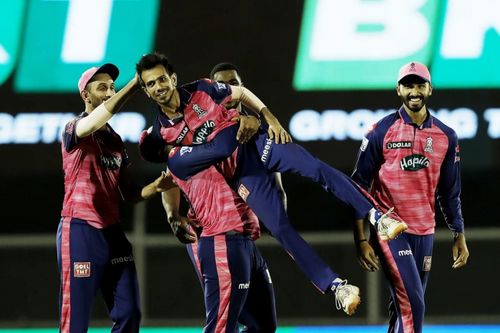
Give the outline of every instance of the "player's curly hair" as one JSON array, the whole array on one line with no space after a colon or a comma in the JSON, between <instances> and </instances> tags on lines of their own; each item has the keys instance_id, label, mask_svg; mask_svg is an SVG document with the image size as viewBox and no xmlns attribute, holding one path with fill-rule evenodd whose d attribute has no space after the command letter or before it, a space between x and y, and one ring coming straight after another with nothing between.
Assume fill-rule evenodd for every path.
<instances>
[{"instance_id":1,"label":"player's curly hair","mask_svg":"<svg viewBox=\"0 0 500 333\"><path fill-rule=\"evenodd\" d=\"M241 79L241 76L239 68L233 64L228 62L221 62L214 66L210 72L210 79L214 80L213 79L214 77L217 72L228 70L234 70L238 75Z\"/></svg>"},{"instance_id":2,"label":"player's curly hair","mask_svg":"<svg viewBox=\"0 0 500 333\"><path fill-rule=\"evenodd\" d=\"M163 65L170 76L175 72L173 66L165 55L158 52L153 52L155 53L146 54L141 57L139 61L136 65L136 71L138 75L139 79L141 85L144 86L141 75L144 70L148 70L153 68L159 65Z\"/></svg>"}]
</instances>

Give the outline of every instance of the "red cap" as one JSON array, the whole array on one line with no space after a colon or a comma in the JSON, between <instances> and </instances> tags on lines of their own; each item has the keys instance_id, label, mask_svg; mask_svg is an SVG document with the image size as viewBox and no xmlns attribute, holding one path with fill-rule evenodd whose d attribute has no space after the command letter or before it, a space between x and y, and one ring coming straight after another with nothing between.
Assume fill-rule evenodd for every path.
<instances>
[{"instance_id":1,"label":"red cap","mask_svg":"<svg viewBox=\"0 0 500 333\"><path fill-rule=\"evenodd\" d=\"M96 74L101 73L106 73L110 75L114 82L119 75L119 71L115 64L107 63L99 67L92 67L83 72L78 82L78 87L80 94L84 90L89 82Z\"/></svg>"},{"instance_id":2,"label":"red cap","mask_svg":"<svg viewBox=\"0 0 500 333\"><path fill-rule=\"evenodd\" d=\"M411 62L407 64L406 64L400 68L397 82L399 83L402 79L410 75L415 75L421 78L430 83L431 81L431 77L430 73L428 69L424 64L417 62Z\"/></svg>"}]
</instances>

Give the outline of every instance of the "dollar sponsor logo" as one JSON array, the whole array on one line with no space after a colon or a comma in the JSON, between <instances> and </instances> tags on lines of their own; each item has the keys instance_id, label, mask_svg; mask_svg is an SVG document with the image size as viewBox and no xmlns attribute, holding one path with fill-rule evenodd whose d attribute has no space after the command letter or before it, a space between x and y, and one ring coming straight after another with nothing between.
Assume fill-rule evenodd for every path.
<instances>
[{"instance_id":1,"label":"dollar sponsor logo","mask_svg":"<svg viewBox=\"0 0 500 333\"><path fill-rule=\"evenodd\" d=\"M182 130L178 137L177 138L175 142L177 143L175 144L180 144L185 137L189 130L189 129L186 125Z\"/></svg>"},{"instance_id":2,"label":"dollar sponsor logo","mask_svg":"<svg viewBox=\"0 0 500 333\"><path fill-rule=\"evenodd\" d=\"M410 141L399 141L395 142L387 142L386 147L388 149L399 149L412 148L412 142Z\"/></svg>"},{"instance_id":3,"label":"dollar sponsor logo","mask_svg":"<svg viewBox=\"0 0 500 333\"><path fill-rule=\"evenodd\" d=\"M208 138L208 136L212 133L215 128L215 122L211 120L208 120L195 130L193 140L193 144L201 144L206 142Z\"/></svg>"},{"instance_id":4,"label":"dollar sponsor logo","mask_svg":"<svg viewBox=\"0 0 500 333\"><path fill-rule=\"evenodd\" d=\"M429 167L430 163L429 159L426 157L422 155L418 154L413 154L403 158L400 162L400 166L402 170L409 171L417 171L421 169Z\"/></svg>"}]
</instances>

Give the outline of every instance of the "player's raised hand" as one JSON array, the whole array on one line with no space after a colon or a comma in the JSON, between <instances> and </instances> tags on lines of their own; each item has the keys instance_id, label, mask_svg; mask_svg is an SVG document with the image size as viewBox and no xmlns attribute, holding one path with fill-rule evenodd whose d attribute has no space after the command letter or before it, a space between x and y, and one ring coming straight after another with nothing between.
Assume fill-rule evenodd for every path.
<instances>
[{"instance_id":1,"label":"player's raised hand","mask_svg":"<svg viewBox=\"0 0 500 333\"><path fill-rule=\"evenodd\" d=\"M270 112L268 108L265 108L260 111L263 117L269 126L268 131L268 135L270 139L274 140L277 144L281 143L283 144L287 143L292 142L291 136L289 134L282 126L276 117Z\"/></svg>"},{"instance_id":2,"label":"player's raised hand","mask_svg":"<svg viewBox=\"0 0 500 333\"><path fill-rule=\"evenodd\" d=\"M260 121L254 116L249 116L242 115L232 118L233 121L239 121L240 125L237 134L236 138L240 143L244 143L248 142L251 138L258 130L260 125Z\"/></svg>"},{"instance_id":3,"label":"player's raised hand","mask_svg":"<svg viewBox=\"0 0 500 333\"><path fill-rule=\"evenodd\" d=\"M465 235L462 233L458 233L456 237L455 236L454 244L452 248L453 262L452 268L456 269L457 268L463 267L467 262L469 256L469 252L466 244Z\"/></svg>"},{"instance_id":4,"label":"player's raised hand","mask_svg":"<svg viewBox=\"0 0 500 333\"><path fill-rule=\"evenodd\" d=\"M187 244L196 242L197 238L196 232L194 231L193 227L197 227L197 224L193 221L183 216L179 216L175 217L169 217L168 221L174 234L182 244Z\"/></svg>"},{"instance_id":5,"label":"player's raised hand","mask_svg":"<svg viewBox=\"0 0 500 333\"><path fill-rule=\"evenodd\" d=\"M377 271L379 268L379 261L371 245L366 240L360 241L362 242L357 242L357 248L358 262L362 268L368 271Z\"/></svg>"}]
</instances>

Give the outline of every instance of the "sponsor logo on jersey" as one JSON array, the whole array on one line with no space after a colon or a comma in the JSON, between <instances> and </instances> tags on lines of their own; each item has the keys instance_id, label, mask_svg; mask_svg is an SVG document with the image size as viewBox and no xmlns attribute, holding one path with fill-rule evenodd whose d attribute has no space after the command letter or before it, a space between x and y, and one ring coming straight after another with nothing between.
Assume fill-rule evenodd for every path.
<instances>
[{"instance_id":1,"label":"sponsor logo on jersey","mask_svg":"<svg viewBox=\"0 0 500 333\"><path fill-rule=\"evenodd\" d=\"M421 169L429 167L430 163L430 160L426 157L422 155L418 154L413 154L403 158L400 162L400 166L402 170L409 171L417 171Z\"/></svg>"},{"instance_id":2,"label":"sponsor logo on jersey","mask_svg":"<svg viewBox=\"0 0 500 333\"><path fill-rule=\"evenodd\" d=\"M423 262L423 266L422 270L425 271L429 271L431 270L432 256L425 256Z\"/></svg>"},{"instance_id":3,"label":"sponsor logo on jersey","mask_svg":"<svg viewBox=\"0 0 500 333\"><path fill-rule=\"evenodd\" d=\"M245 201L246 201L250 193L250 191L242 184L241 184L238 189L238 195Z\"/></svg>"},{"instance_id":4,"label":"sponsor logo on jersey","mask_svg":"<svg viewBox=\"0 0 500 333\"><path fill-rule=\"evenodd\" d=\"M178 137L177 138L175 142L177 145L180 144L185 137L189 130L189 129L186 125L182 130Z\"/></svg>"},{"instance_id":5,"label":"sponsor logo on jersey","mask_svg":"<svg viewBox=\"0 0 500 333\"><path fill-rule=\"evenodd\" d=\"M208 138L208 136L212 133L215 128L215 122L211 120L208 120L195 130L193 138L193 144L201 144L206 142Z\"/></svg>"},{"instance_id":6,"label":"sponsor logo on jersey","mask_svg":"<svg viewBox=\"0 0 500 333\"><path fill-rule=\"evenodd\" d=\"M192 108L196 113L198 117L199 118L200 118L204 117L207 113L207 111L202 108L197 104L193 104Z\"/></svg>"},{"instance_id":7,"label":"sponsor logo on jersey","mask_svg":"<svg viewBox=\"0 0 500 333\"><path fill-rule=\"evenodd\" d=\"M250 282L246 282L248 283L241 283L238 285L238 289L249 289L250 285Z\"/></svg>"},{"instance_id":8,"label":"sponsor logo on jersey","mask_svg":"<svg viewBox=\"0 0 500 333\"><path fill-rule=\"evenodd\" d=\"M91 273L91 263L89 262L74 262L73 270L75 278L79 278L90 277Z\"/></svg>"},{"instance_id":9,"label":"sponsor logo on jersey","mask_svg":"<svg viewBox=\"0 0 500 333\"><path fill-rule=\"evenodd\" d=\"M433 153L433 141L432 137L428 137L426 140L426 145L424 149L424 151L429 153Z\"/></svg>"},{"instance_id":10,"label":"sponsor logo on jersey","mask_svg":"<svg viewBox=\"0 0 500 333\"><path fill-rule=\"evenodd\" d=\"M361 144L360 149L360 151L364 152L366 149L368 145L369 141L366 137L364 137Z\"/></svg>"},{"instance_id":11,"label":"sponsor logo on jersey","mask_svg":"<svg viewBox=\"0 0 500 333\"><path fill-rule=\"evenodd\" d=\"M180 153L179 151L180 156L185 155L183 154L190 153L192 151L192 147L186 146L184 146L180 148Z\"/></svg>"},{"instance_id":12,"label":"sponsor logo on jersey","mask_svg":"<svg viewBox=\"0 0 500 333\"><path fill-rule=\"evenodd\" d=\"M111 264L113 265L117 264L130 262L134 262L134 258L133 255L129 255L129 256L118 257L114 258L111 259Z\"/></svg>"},{"instance_id":13,"label":"sponsor logo on jersey","mask_svg":"<svg viewBox=\"0 0 500 333\"><path fill-rule=\"evenodd\" d=\"M273 141L272 139L266 139L265 145L261 155L261 160L262 162L266 162L269 154L269 152L271 148Z\"/></svg>"},{"instance_id":14,"label":"sponsor logo on jersey","mask_svg":"<svg viewBox=\"0 0 500 333\"><path fill-rule=\"evenodd\" d=\"M401 149L412 148L412 142L410 141L399 141L395 142L387 142L386 147L388 149Z\"/></svg>"},{"instance_id":15,"label":"sponsor logo on jersey","mask_svg":"<svg viewBox=\"0 0 500 333\"><path fill-rule=\"evenodd\" d=\"M402 257L403 256L412 256L413 254L411 250L412 249L408 249L406 250L402 250L398 251L398 256Z\"/></svg>"},{"instance_id":16,"label":"sponsor logo on jersey","mask_svg":"<svg viewBox=\"0 0 500 333\"><path fill-rule=\"evenodd\" d=\"M105 168L111 170L116 170L120 168L122 160L120 156L115 156L110 154L108 155L101 155L101 165Z\"/></svg>"}]
</instances>

